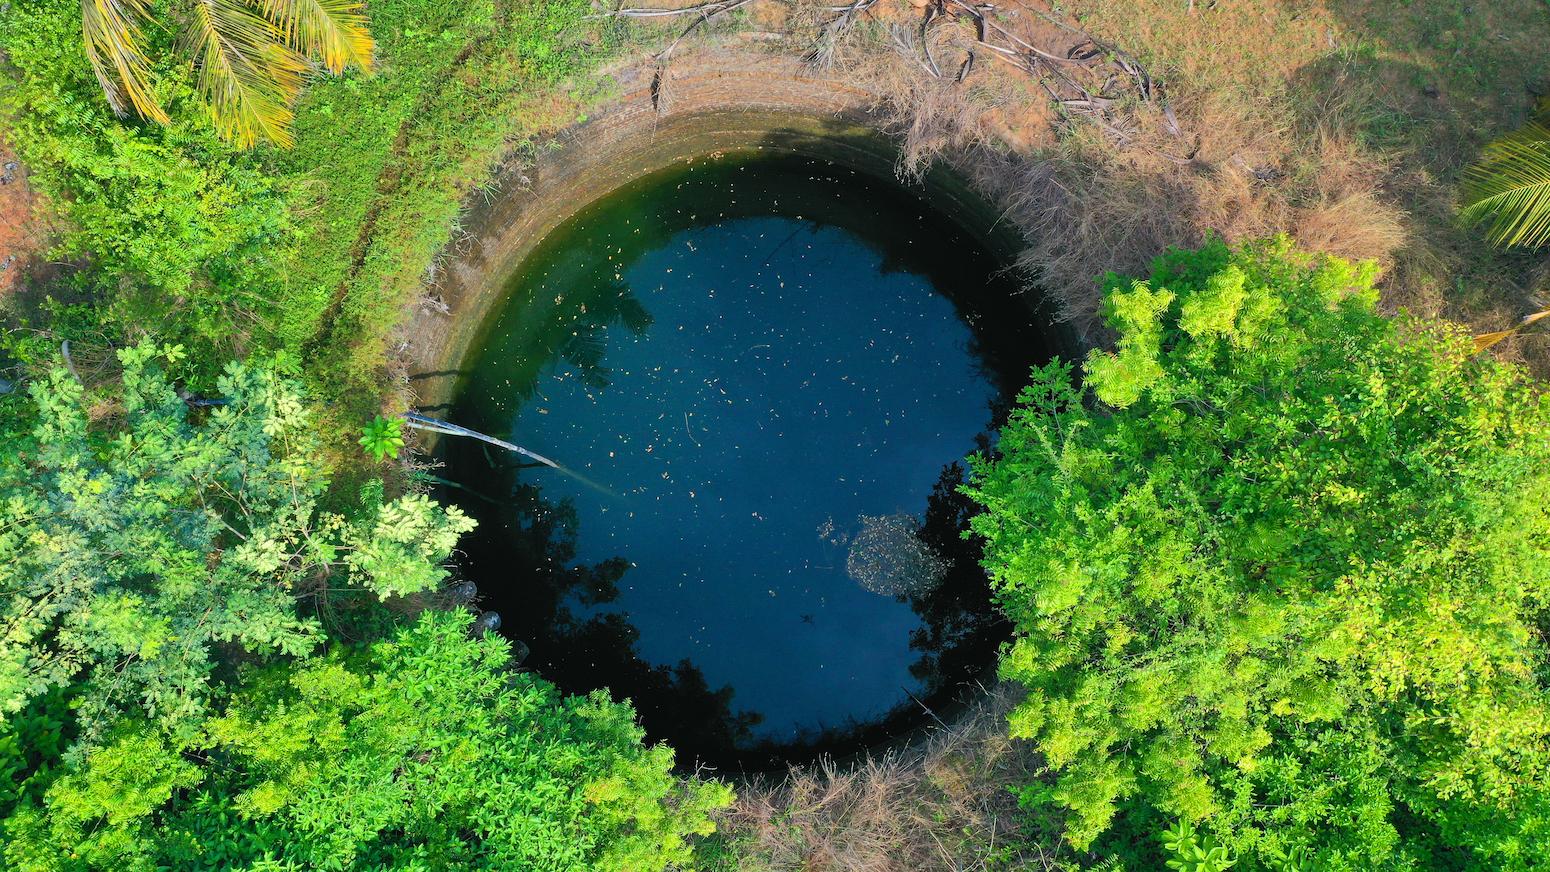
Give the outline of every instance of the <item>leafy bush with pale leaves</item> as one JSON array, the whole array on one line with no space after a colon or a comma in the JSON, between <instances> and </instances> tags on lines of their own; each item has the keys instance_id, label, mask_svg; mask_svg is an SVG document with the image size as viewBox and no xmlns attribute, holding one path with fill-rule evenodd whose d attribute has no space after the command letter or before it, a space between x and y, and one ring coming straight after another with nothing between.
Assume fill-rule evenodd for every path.
<instances>
[{"instance_id":1,"label":"leafy bush with pale leaves","mask_svg":"<svg viewBox=\"0 0 1550 872\"><path fill-rule=\"evenodd\" d=\"M250 656L307 654L323 638L317 621L298 609L298 601L324 590L334 570L383 598L435 589L447 574L437 565L472 522L460 512L411 495L381 506L373 516L351 519L319 512L316 503L326 482L317 464L317 443L296 386L265 369L232 364L217 385L229 404L195 411L179 396L164 369L179 358L179 349L145 344L120 351L121 389L109 396L92 396L63 368L30 387L39 420L28 442L0 457L0 597L0 719L20 710L28 700L52 688L83 680L90 688L79 704L89 735L124 711L144 711L167 727L196 721L205 699L216 647Z\"/></svg>"},{"instance_id":2,"label":"leafy bush with pale leaves","mask_svg":"<svg viewBox=\"0 0 1550 872\"><path fill-rule=\"evenodd\" d=\"M1239 859L1239 868L1266 868L1295 855L1317 869L1528 869L1550 854L1550 658L1546 642L1550 594L1550 404L1521 369L1474 355L1470 338L1444 325L1378 316L1372 267L1301 254L1283 240L1230 249L1218 243L1161 257L1149 279L1108 278L1106 316L1119 337L1115 351L1096 351L1087 359L1085 387L1059 361L1037 371L1000 440L1000 459L977 459L971 492L989 510L974 521L1000 601L1018 629L1001 669L1030 690L1010 720L1013 734L1036 742L1047 758L1047 777L1023 790L1024 803L1062 816L1067 839L1082 848L1116 834L1115 845L1179 817Z\"/></svg>"}]
</instances>

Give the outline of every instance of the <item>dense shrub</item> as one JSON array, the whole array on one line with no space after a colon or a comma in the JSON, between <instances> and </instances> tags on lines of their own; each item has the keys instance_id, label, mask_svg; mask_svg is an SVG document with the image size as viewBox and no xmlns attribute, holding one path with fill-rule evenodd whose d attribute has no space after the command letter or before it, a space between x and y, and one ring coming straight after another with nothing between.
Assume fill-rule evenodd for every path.
<instances>
[{"instance_id":1,"label":"dense shrub","mask_svg":"<svg viewBox=\"0 0 1550 872\"><path fill-rule=\"evenodd\" d=\"M65 367L31 386L37 426L0 458L0 827L4 867L30 870L248 868L650 870L690 860L694 835L710 832L709 812L731 800L728 787L675 776L671 748L645 746L631 706L597 696L565 699L547 682L509 669L506 642L470 636L471 613L429 612L375 644L334 639L331 654L317 653L343 623L367 624L324 605L422 595L436 590L447 575L441 564L471 520L418 494L386 499L378 482L346 516L318 509L324 488L310 416L297 385L262 366L231 365L217 385L223 404L193 407L168 379L180 350L147 343L119 352L121 370L110 387L87 390Z\"/></svg>"},{"instance_id":2,"label":"dense shrub","mask_svg":"<svg viewBox=\"0 0 1550 872\"><path fill-rule=\"evenodd\" d=\"M423 497L407 496L347 518L316 509L325 480L317 464L317 441L296 386L266 369L233 364L217 385L230 404L195 412L176 392L163 368L178 359L180 350L144 344L120 352L121 388L90 395L64 367L30 388L39 419L30 439L0 457L0 597L0 721L46 690L86 679L93 691L81 699L82 714L94 725L127 710L144 710L173 730L197 715L207 690L214 648L224 648L228 655L305 655L322 640L321 626L296 603L328 586L331 572L381 597L433 590L446 574L437 565L472 523L456 509L442 510ZM105 419L94 426L93 410Z\"/></svg>"},{"instance_id":3,"label":"dense shrub","mask_svg":"<svg viewBox=\"0 0 1550 872\"><path fill-rule=\"evenodd\" d=\"M378 72L313 79L296 104L294 149L235 150L218 135L185 61L177 60L174 29L146 28L145 40L155 62L156 98L168 109L168 125L115 118L81 48L81 4L65 0L17 0L0 6L0 122L59 223L61 256L81 265L63 296L96 301L97 329L112 340L148 335L187 346L196 364L212 364L256 350L304 353L314 364L307 375L363 425L377 409L379 379L391 336L405 308L423 292L427 269L452 234L465 199L516 146L572 120L603 84L588 75L615 50L609 24L586 20L592 8L583 0L559 0L514 4L483 0L376 0L369 8ZM39 318L36 325L79 340L56 319Z\"/></svg>"},{"instance_id":4,"label":"dense shrub","mask_svg":"<svg viewBox=\"0 0 1550 872\"><path fill-rule=\"evenodd\" d=\"M1018 626L1002 672L1028 686L1029 696L1010 718L1013 734L1034 740L1047 759L1047 776L1022 794L1030 807L1062 812L1068 841L1085 848L1111 833L1117 845L1182 818L1240 858L1239 868L1276 868L1282 857L1307 850L1311 869L1529 869L1550 852L1550 705L1547 701L1546 597L1550 594L1550 406L1518 368L1474 356L1471 341L1448 326L1376 315L1372 267L1304 255L1277 241L1230 250L1221 244L1161 257L1149 279L1108 278L1104 316L1118 334L1117 349L1088 357L1084 387L1063 362L1039 369L1000 441L1001 459L976 461L972 492L989 510L975 522L1001 602Z\"/></svg>"},{"instance_id":5,"label":"dense shrub","mask_svg":"<svg viewBox=\"0 0 1550 872\"><path fill-rule=\"evenodd\" d=\"M250 156L241 155L219 139L194 95L188 72L171 65L160 69L159 97L168 105L170 125L126 124L114 116L82 51L81 4L55 0L17 0L0 8L0 53L9 82L0 91L7 137L30 166L32 181L64 219L60 256L90 261L94 268L78 278L88 292L100 297L115 323L221 351L239 347L254 333L261 338L283 309L281 264L290 253L293 222L280 185ZM155 29L148 34L160 53L171 46L173 35Z\"/></svg>"},{"instance_id":6,"label":"dense shrub","mask_svg":"<svg viewBox=\"0 0 1550 872\"><path fill-rule=\"evenodd\" d=\"M178 742L142 723L129 723L49 787L38 803L25 803L7 824L6 859L22 870L68 870L93 868L410 869L573 870L577 872L645 872L691 861L692 836L712 832L709 813L731 801L726 785L677 778L667 746L644 747L630 705L610 702L605 694L564 698L545 680L507 670L508 644L496 637L471 638L469 614L429 612L391 640L349 655L318 659L298 669L274 668L253 675L196 741Z\"/></svg>"}]
</instances>

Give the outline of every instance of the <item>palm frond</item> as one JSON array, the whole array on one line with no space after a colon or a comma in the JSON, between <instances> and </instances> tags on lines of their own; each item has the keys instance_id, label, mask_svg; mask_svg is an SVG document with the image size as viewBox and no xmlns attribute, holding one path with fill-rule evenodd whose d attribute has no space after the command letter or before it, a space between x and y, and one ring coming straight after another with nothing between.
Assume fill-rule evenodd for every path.
<instances>
[{"instance_id":1,"label":"palm frond","mask_svg":"<svg viewBox=\"0 0 1550 872\"><path fill-rule=\"evenodd\" d=\"M82 28L85 53L110 105L119 116L125 115L131 107L144 117L165 124L169 117L151 92L151 73L148 60L140 47L141 32L139 22L149 18L149 10L144 0L82 0Z\"/></svg>"},{"instance_id":2,"label":"palm frond","mask_svg":"<svg viewBox=\"0 0 1550 872\"><path fill-rule=\"evenodd\" d=\"M368 72L372 69L374 42L368 30L363 3L358 0L259 0L263 15L279 29L286 44L295 51L308 57L320 60L329 71L338 73L351 63Z\"/></svg>"},{"instance_id":3,"label":"palm frond","mask_svg":"<svg viewBox=\"0 0 1550 872\"><path fill-rule=\"evenodd\" d=\"M262 138L286 148L292 143L289 125L292 118L291 105L300 88L307 61L284 43L284 36L275 25L237 0L196 0L184 41L198 64L198 85L211 110L212 117L220 133L240 147L250 147Z\"/></svg>"},{"instance_id":4,"label":"palm frond","mask_svg":"<svg viewBox=\"0 0 1550 872\"><path fill-rule=\"evenodd\" d=\"M1542 113L1519 130L1488 145L1479 161L1465 170L1463 178L1463 206L1460 216L1469 224L1486 224L1486 235L1493 243L1504 246L1537 247L1550 241L1550 116Z\"/></svg>"},{"instance_id":5,"label":"palm frond","mask_svg":"<svg viewBox=\"0 0 1550 872\"><path fill-rule=\"evenodd\" d=\"M1514 335L1537 322L1550 316L1550 309L1541 309L1522 318L1519 323L1506 330L1487 333L1474 336L1474 349L1477 354Z\"/></svg>"}]
</instances>

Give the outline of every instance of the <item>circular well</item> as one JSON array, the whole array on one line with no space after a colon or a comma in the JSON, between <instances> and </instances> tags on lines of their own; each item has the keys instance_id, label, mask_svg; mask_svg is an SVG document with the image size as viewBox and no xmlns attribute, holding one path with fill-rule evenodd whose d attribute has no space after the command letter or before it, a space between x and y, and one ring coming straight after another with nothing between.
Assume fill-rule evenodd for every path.
<instances>
[{"instance_id":1,"label":"circular well","mask_svg":"<svg viewBox=\"0 0 1550 872\"><path fill-rule=\"evenodd\" d=\"M974 544L961 536L973 506L957 492L964 454L984 449L1029 368L1056 353L1055 341L986 244L896 181L810 155L734 150L646 175L578 211L525 257L474 345L450 418L555 459L564 470L536 466L466 439L443 444L456 499L481 525L466 541L465 569L510 634L531 648L528 664L572 693L602 688L633 699L650 736L674 743L681 760L752 770L863 748L907 733L988 668L1007 629L995 613Z\"/></svg>"}]
</instances>

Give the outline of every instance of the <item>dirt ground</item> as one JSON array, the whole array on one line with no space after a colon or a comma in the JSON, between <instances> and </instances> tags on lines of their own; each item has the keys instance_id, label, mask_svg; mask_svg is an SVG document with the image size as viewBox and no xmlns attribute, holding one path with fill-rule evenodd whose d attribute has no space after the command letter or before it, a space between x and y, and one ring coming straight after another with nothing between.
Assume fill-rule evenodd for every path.
<instances>
[{"instance_id":1,"label":"dirt ground","mask_svg":"<svg viewBox=\"0 0 1550 872\"><path fill-rule=\"evenodd\" d=\"M1550 6L1539 0L1065 0L1060 4L1086 29L1136 55L1153 74L1169 81L1172 98L1203 113L1207 134L1242 155L1252 127L1271 132L1259 139L1269 187L1285 188L1294 208L1322 198L1332 207L1284 227L1312 247L1377 258L1385 265L1385 301L1390 308L1451 318L1480 331L1498 329L1545 305L1546 255L1492 249L1478 232L1461 226L1456 218L1458 177L1486 142L1517 127L1550 88ZM1550 335L1530 330L1496 350L1550 374ZM1330 188L1364 195L1342 206ZM1323 177L1310 186L1299 179Z\"/></svg>"},{"instance_id":2,"label":"dirt ground","mask_svg":"<svg viewBox=\"0 0 1550 872\"><path fill-rule=\"evenodd\" d=\"M4 298L21 285L24 276L42 261L42 253L48 248L47 236L42 223L35 218L36 196L27 184L26 171L4 140L0 138L0 299Z\"/></svg>"}]
</instances>

